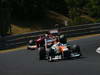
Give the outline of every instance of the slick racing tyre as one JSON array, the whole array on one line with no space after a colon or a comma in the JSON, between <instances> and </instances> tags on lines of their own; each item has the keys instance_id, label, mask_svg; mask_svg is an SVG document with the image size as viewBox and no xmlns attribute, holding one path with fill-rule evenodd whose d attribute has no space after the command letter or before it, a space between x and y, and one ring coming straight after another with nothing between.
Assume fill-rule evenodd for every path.
<instances>
[{"instance_id":1,"label":"slick racing tyre","mask_svg":"<svg viewBox=\"0 0 100 75\"><path fill-rule=\"evenodd\" d=\"M46 52L44 47L41 47L39 53L39 58L40 60L44 60L46 57Z\"/></svg>"},{"instance_id":2,"label":"slick racing tyre","mask_svg":"<svg viewBox=\"0 0 100 75\"><path fill-rule=\"evenodd\" d=\"M51 50L50 48L48 56L48 61L51 62L54 60L52 58L56 57L55 56L55 52L52 48Z\"/></svg>"},{"instance_id":3,"label":"slick racing tyre","mask_svg":"<svg viewBox=\"0 0 100 75\"><path fill-rule=\"evenodd\" d=\"M76 45L73 45L72 49L73 47L73 52L76 53L80 54L79 58L81 56L82 56L80 49L80 46Z\"/></svg>"}]
</instances>

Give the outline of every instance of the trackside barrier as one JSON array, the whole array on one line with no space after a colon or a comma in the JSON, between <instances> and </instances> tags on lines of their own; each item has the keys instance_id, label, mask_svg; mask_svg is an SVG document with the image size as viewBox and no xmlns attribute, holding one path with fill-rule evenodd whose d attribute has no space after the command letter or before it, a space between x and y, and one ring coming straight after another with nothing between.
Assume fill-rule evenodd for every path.
<instances>
[{"instance_id":1,"label":"trackside barrier","mask_svg":"<svg viewBox=\"0 0 100 75\"><path fill-rule=\"evenodd\" d=\"M22 34L18 35L14 35L1 38L0 39L0 50L5 49L13 48L18 47L24 45L28 44L27 43L30 39L34 39L38 36L43 34L47 32L46 30L37 32Z\"/></svg>"},{"instance_id":2,"label":"trackside barrier","mask_svg":"<svg viewBox=\"0 0 100 75\"><path fill-rule=\"evenodd\" d=\"M24 34L16 35L9 36L1 38L0 39L0 50L5 49L18 47L23 45L27 45L27 42L31 39L35 39L37 36L42 35L48 31L49 30L43 30L41 31L28 33ZM100 23L96 23L92 24L85 24L83 25L69 26L61 28L60 27L61 34L65 34L67 37L71 37L85 35L89 34L100 33Z\"/></svg>"}]
</instances>

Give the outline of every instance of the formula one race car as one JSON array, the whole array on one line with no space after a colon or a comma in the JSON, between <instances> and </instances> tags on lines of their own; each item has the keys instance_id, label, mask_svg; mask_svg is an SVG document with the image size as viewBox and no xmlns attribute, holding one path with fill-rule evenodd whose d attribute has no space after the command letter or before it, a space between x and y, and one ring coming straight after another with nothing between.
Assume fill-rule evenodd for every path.
<instances>
[{"instance_id":1,"label":"formula one race car","mask_svg":"<svg viewBox=\"0 0 100 75\"><path fill-rule=\"evenodd\" d=\"M40 50L39 54L40 58L40 60L43 59L48 59L46 60L51 61L56 60L63 59L76 58L81 56L80 47L77 45L72 45L66 44L59 43L55 44L50 47L47 48L49 49L45 49L45 47L41 47Z\"/></svg>"},{"instance_id":2,"label":"formula one race car","mask_svg":"<svg viewBox=\"0 0 100 75\"><path fill-rule=\"evenodd\" d=\"M59 37L51 38L46 38L44 39L45 43L44 41L44 46L41 46L39 49L39 58L40 60L47 59L49 61L53 61L58 60L61 59L59 60L63 59L76 58L81 56L82 55L80 50L80 46L76 45L72 45L67 43L65 38L67 37L64 37L64 36L60 38L60 35Z\"/></svg>"},{"instance_id":3,"label":"formula one race car","mask_svg":"<svg viewBox=\"0 0 100 75\"><path fill-rule=\"evenodd\" d=\"M38 36L37 39L32 40L34 39L29 40L27 47L28 50L35 50L40 47L43 46L44 46L44 42L45 36L43 34L42 36ZM48 37L53 38L54 36L58 34L58 30L54 29L55 30L51 30L46 34L50 35L46 37ZM51 33L52 35L53 33L53 37L52 37ZM52 39L51 38L51 40L52 40Z\"/></svg>"}]
</instances>

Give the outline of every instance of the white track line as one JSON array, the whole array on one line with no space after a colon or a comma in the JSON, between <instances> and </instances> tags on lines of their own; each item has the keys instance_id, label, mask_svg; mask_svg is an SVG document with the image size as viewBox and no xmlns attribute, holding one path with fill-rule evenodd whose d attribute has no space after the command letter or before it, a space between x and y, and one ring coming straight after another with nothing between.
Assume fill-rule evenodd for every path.
<instances>
[{"instance_id":1,"label":"white track line","mask_svg":"<svg viewBox=\"0 0 100 75\"><path fill-rule=\"evenodd\" d=\"M100 48L99 46L96 50L96 52L100 54Z\"/></svg>"}]
</instances>

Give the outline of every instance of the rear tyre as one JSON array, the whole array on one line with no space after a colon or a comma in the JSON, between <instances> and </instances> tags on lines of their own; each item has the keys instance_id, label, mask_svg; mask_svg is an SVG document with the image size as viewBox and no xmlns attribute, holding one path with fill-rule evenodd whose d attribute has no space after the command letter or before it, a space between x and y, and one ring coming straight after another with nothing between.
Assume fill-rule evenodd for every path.
<instances>
[{"instance_id":1,"label":"rear tyre","mask_svg":"<svg viewBox=\"0 0 100 75\"><path fill-rule=\"evenodd\" d=\"M78 57L82 56L82 54L80 50L80 46L77 45L73 45L73 52L76 53L80 54L80 56Z\"/></svg>"}]
</instances>

